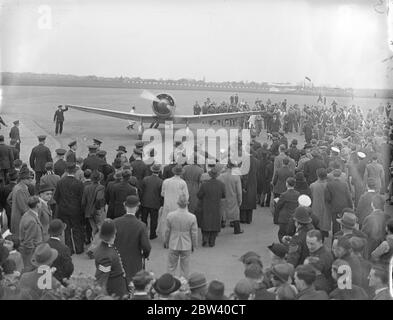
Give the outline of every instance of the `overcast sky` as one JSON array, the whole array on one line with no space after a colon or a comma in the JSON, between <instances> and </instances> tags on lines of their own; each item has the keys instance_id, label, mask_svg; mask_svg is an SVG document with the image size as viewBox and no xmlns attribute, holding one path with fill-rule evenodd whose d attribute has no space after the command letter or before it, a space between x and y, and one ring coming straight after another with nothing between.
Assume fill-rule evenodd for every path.
<instances>
[{"instance_id":1,"label":"overcast sky","mask_svg":"<svg viewBox=\"0 0 393 320\"><path fill-rule=\"evenodd\" d=\"M377 14L373 7L377 0L348 1L322 0L299 1L259 0L227 1L221 0L187 1L183 0L97 1L86 0L82 1L65 0L49 1L51 15L49 19L42 1L22 1L12 0L3 4L1 22L1 71L75 74L80 75L119 76L172 79L187 78L201 79L205 77L207 81L237 81L300 82L308 75L317 86L325 84L359 88L393 88L393 70L388 76L387 65L380 62L390 54L388 46L387 15Z\"/></svg>"}]
</instances>

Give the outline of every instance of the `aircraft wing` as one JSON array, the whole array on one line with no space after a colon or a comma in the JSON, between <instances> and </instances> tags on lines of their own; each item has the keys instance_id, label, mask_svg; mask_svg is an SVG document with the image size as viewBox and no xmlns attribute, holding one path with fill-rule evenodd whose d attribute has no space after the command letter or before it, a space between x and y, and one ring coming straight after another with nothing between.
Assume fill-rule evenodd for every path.
<instances>
[{"instance_id":1,"label":"aircraft wing","mask_svg":"<svg viewBox=\"0 0 393 320\"><path fill-rule=\"evenodd\" d=\"M175 115L173 119L175 123L200 123L203 121L226 120L229 119L235 119L249 116L255 114L255 115L263 113L260 111L247 111L245 112L239 112L225 113L211 114L189 115Z\"/></svg>"},{"instance_id":2,"label":"aircraft wing","mask_svg":"<svg viewBox=\"0 0 393 320\"><path fill-rule=\"evenodd\" d=\"M156 117L155 115L143 114L132 113L120 111L105 109L90 107L75 105L65 105L66 107L82 111L111 117L120 119L136 121L154 120Z\"/></svg>"}]
</instances>

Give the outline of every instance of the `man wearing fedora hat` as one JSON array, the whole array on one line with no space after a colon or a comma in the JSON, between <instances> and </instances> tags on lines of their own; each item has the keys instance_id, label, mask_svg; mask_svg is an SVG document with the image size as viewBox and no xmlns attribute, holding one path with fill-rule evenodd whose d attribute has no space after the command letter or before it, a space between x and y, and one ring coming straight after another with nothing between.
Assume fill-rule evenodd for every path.
<instances>
[{"instance_id":1,"label":"man wearing fedora hat","mask_svg":"<svg viewBox=\"0 0 393 320\"><path fill-rule=\"evenodd\" d=\"M163 182L159 176L161 172L161 165L157 164L153 164L151 168L152 174L143 178L140 186L141 188L142 221L147 225L148 216L150 216L150 240L157 238L156 232L158 221L158 212L163 203L163 199L161 195L162 184Z\"/></svg>"},{"instance_id":2,"label":"man wearing fedora hat","mask_svg":"<svg viewBox=\"0 0 393 320\"><path fill-rule=\"evenodd\" d=\"M47 243L42 243L36 247L32 255L31 259L31 263L35 269L31 271L23 273L19 282L19 286L24 289L28 290L31 295L33 300L39 300L44 297L48 290L55 290L61 286L57 279L56 279L51 272L51 279L45 283L51 287L47 288L40 288L39 284L41 283L40 278L46 275L39 270L41 266L51 267L53 263L56 259L58 257L58 253L56 249L52 249Z\"/></svg>"},{"instance_id":3,"label":"man wearing fedora hat","mask_svg":"<svg viewBox=\"0 0 393 320\"><path fill-rule=\"evenodd\" d=\"M145 224L137 219L135 215L139 208L140 203L138 198L135 194L127 197L124 203L126 214L114 220L114 224L116 228L117 232L116 238L114 243L123 262L127 283L129 283L134 275L143 268L143 260L148 258L151 250L151 246L148 238Z\"/></svg>"},{"instance_id":4,"label":"man wearing fedora hat","mask_svg":"<svg viewBox=\"0 0 393 320\"><path fill-rule=\"evenodd\" d=\"M121 167L125 164L128 163L128 159L126 155L127 151L125 147L123 146L119 146L117 150L116 150L117 152L115 160L116 162L116 159L119 159L120 163L120 167Z\"/></svg>"},{"instance_id":5,"label":"man wearing fedora hat","mask_svg":"<svg viewBox=\"0 0 393 320\"><path fill-rule=\"evenodd\" d=\"M74 270L74 266L72 261L70 249L63 243L64 232L66 225L59 219L55 219L50 222L48 231L50 237L47 242L51 248L57 250L58 254L57 258L54 261L52 266L57 269L54 273L54 277L64 285L64 279L68 279L72 274Z\"/></svg>"},{"instance_id":6,"label":"man wearing fedora hat","mask_svg":"<svg viewBox=\"0 0 393 320\"><path fill-rule=\"evenodd\" d=\"M222 202L221 200L225 198L225 186L223 182L217 179L219 173L217 168L213 168L208 172L211 179L203 183L202 184L198 192L197 196L201 203L202 212L201 213L201 223L200 227L202 231L202 246L207 246L214 247L216 238L221 229L221 210Z\"/></svg>"},{"instance_id":7,"label":"man wearing fedora hat","mask_svg":"<svg viewBox=\"0 0 393 320\"><path fill-rule=\"evenodd\" d=\"M357 218L355 214L354 213L353 209L349 208L344 208L342 211L342 216L341 218L337 218L336 220L341 229L341 230L337 232L333 235L333 239L337 239L339 237L344 236L348 238L349 239L354 236L359 237L366 239L367 239L367 235L361 231L357 229Z\"/></svg>"},{"instance_id":8,"label":"man wearing fedora hat","mask_svg":"<svg viewBox=\"0 0 393 320\"><path fill-rule=\"evenodd\" d=\"M285 236L283 238L283 242L289 245L289 252L287 256L287 262L291 263L295 267L302 264L307 256L309 256L309 252L306 241L307 233L310 230L314 229L310 215L308 207L299 206L295 211L293 218L295 221L296 232L293 237Z\"/></svg>"},{"instance_id":9,"label":"man wearing fedora hat","mask_svg":"<svg viewBox=\"0 0 393 320\"><path fill-rule=\"evenodd\" d=\"M105 219L99 231L99 237L101 241L94 254L96 270L95 277L98 283L108 295L114 295L119 298L122 298L129 293L128 286L129 282L126 279L121 257L115 247L114 244L116 237L116 227L114 221L110 219Z\"/></svg>"},{"instance_id":10,"label":"man wearing fedora hat","mask_svg":"<svg viewBox=\"0 0 393 320\"><path fill-rule=\"evenodd\" d=\"M157 279L153 285L153 288L158 295L155 299L156 300L170 300L171 298L171 294L179 290L181 286L181 281L174 277L169 273L164 273L161 277Z\"/></svg>"},{"instance_id":11,"label":"man wearing fedora hat","mask_svg":"<svg viewBox=\"0 0 393 320\"><path fill-rule=\"evenodd\" d=\"M208 289L208 286L206 278L202 273L194 273L189 276L188 280L188 284L190 291L190 293L188 297L189 300L205 300Z\"/></svg>"},{"instance_id":12,"label":"man wearing fedora hat","mask_svg":"<svg viewBox=\"0 0 393 320\"><path fill-rule=\"evenodd\" d=\"M39 218L39 212L41 205L40 199L36 196L33 196L28 199L28 205L29 209L21 218L19 227L20 251L23 259L25 272L31 271L33 267L30 260L35 249L43 240L43 228Z\"/></svg>"},{"instance_id":13,"label":"man wearing fedora hat","mask_svg":"<svg viewBox=\"0 0 393 320\"><path fill-rule=\"evenodd\" d=\"M9 138L12 139L16 140L16 148L20 153L20 143L21 143L19 127L20 123L19 120L17 120L13 122L14 126L11 129L9 134Z\"/></svg>"},{"instance_id":14,"label":"man wearing fedora hat","mask_svg":"<svg viewBox=\"0 0 393 320\"><path fill-rule=\"evenodd\" d=\"M52 158L50 149L46 146L45 145L46 136L41 134L38 138L39 144L32 149L29 159L30 167L34 170L36 179L36 184L38 185L41 177L45 172L45 164L48 162L52 162Z\"/></svg>"},{"instance_id":15,"label":"man wearing fedora hat","mask_svg":"<svg viewBox=\"0 0 393 320\"><path fill-rule=\"evenodd\" d=\"M67 162L71 162L76 163L76 159L77 141L75 140L68 144L69 149L66 154L65 157L65 161Z\"/></svg>"},{"instance_id":16,"label":"man wearing fedora hat","mask_svg":"<svg viewBox=\"0 0 393 320\"><path fill-rule=\"evenodd\" d=\"M171 169L174 175L174 177L163 180L161 195L164 199L164 203L160 215L157 230L157 234L161 239L164 244L165 234L167 226L167 222L166 220L168 213L177 210L178 206L177 202L181 194L185 194L187 199L189 198L189 194L187 185L185 181L181 177L184 172L182 165L177 165Z\"/></svg>"}]
</instances>

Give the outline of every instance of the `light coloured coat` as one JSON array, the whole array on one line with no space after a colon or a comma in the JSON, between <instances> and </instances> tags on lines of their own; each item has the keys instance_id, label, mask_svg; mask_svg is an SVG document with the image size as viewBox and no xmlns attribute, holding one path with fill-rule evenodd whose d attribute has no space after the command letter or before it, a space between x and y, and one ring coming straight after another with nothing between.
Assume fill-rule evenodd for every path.
<instances>
[{"instance_id":1,"label":"light coloured coat","mask_svg":"<svg viewBox=\"0 0 393 320\"><path fill-rule=\"evenodd\" d=\"M11 208L11 233L16 234L14 235L19 235L19 227L21 219L24 213L29 210L27 203L30 196L27 185L21 181L15 186L13 190L10 194L8 198Z\"/></svg>"},{"instance_id":2,"label":"light coloured coat","mask_svg":"<svg viewBox=\"0 0 393 320\"><path fill-rule=\"evenodd\" d=\"M222 211L222 216L224 220L228 220L233 221L240 220L240 208L242 201L242 190L241 179L239 175L234 175L230 169L228 169L217 178L224 183L225 187L225 199L223 199L221 207Z\"/></svg>"},{"instance_id":3,"label":"light coloured coat","mask_svg":"<svg viewBox=\"0 0 393 320\"><path fill-rule=\"evenodd\" d=\"M178 205L177 203L180 195L185 193L186 198L189 199L189 194L187 185L185 181L179 176L176 175L171 178L166 179L163 181L161 195L164 199L164 204L162 210L160 210L158 225L157 230L157 235L164 241L165 237L165 233L167 224L166 225L166 220L168 213L174 211L178 209Z\"/></svg>"},{"instance_id":4,"label":"light coloured coat","mask_svg":"<svg viewBox=\"0 0 393 320\"><path fill-rule=\"evenodd\" d=\"M181 208L169 213L167 217L167 227L165 235L165 241L168 245L169 249L173 250L182 251L188 251L197 246L197 239L198 229L196 217L195 215L191 213L185 208Z\"/></svg>"}]
</instances>

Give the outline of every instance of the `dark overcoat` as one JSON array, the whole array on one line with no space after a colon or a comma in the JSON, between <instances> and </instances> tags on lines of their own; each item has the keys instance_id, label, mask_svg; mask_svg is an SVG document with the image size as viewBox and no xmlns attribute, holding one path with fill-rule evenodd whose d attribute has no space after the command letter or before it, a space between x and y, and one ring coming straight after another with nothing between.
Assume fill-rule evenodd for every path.
<instances>
[{"instance_id":1,"label":"dark overcoat","mask_svg":"<svg viewBox=\"0 0 393 320\"><path fill-rule=\"evenodd\" d=\"M54 273L54 277L58 280L63 283L64 278L68 279L72 274L74 270L74 266L72 261L70 248L57 239L49 238L47 242L51 248L58 250L58 256L51 266L56 268L56 271Z\"/></svg>"},{"instance_id":2,"label":"dark overcoat","mask_svg":"<svg viewBox=\"0 0 393 320\"><path fill-rule=\"evenodd\" d=\"M39 145L33 148L31 152L29 160L30 166L35 172L45 172L45 164L48 162L52 162L52 158L51 153L49 148L44 145L40 144Z\"/></svg>"},{"instance_id":3,"label":"dark overcoat","mask_svg":"<svg viewBox=\"0 0 393 320\"><path fill-rule=\"evenodd\" d=\"M163 199L161 195L162 183L162 179L156 175L146 176L142 181L141 186L141 203L143 207L148 208L155 209L159 209L163 204Z\"/></svg>"},{"instance_id":4,"label":"dark overcoat","mask_svg":"<svg viewBox=\"0 0 393 320\"><path fill-rule=\"evenodd\" d=\"M258 166L258 160L252 156L250 156L250 163L249 170L247 174L241 176L242 188L243 192L242 197L242 202L240 210L251 210L256 209L257 184Z\"/></svg>"},{"instance_id":5,"label":"dark overcoat","mask_svg":"<svg viewBox=\"0 0 393 320\"><path fill-rule=\"evenodd\" d=\"M81 206L84 187L83 183L72 176L66 176L61 178L57 185L54 195L54 199L57 204L57 217L72 216L78 216L82 217L82 210Z\"/></svg>"},{"instance_id":6,"label":"dark overcoat","mask_svg":"<svg viewBox=\"0 0 393 320\"><path fill-rule=\"evenodd\" d=\"M126 274L127 284L131 281L133 276L139 271L142 270L142 258L148 258L151 250L151 246L148 238L145 224L137 219L134 215L127 214L114 220L117 232L114 244L118 251Z\"/></svg>"},{"instance_id":7,"label":"dark overcoat","mask_svg":"<svg viewBox=\"0 0 393 320\"><path fill-rule=\"evenodd\" d=\"M54 173L60 177L63 175L66 170L66 161L62 160L64 159L60 159L54 163Z\"/></svg>"},{"instance_id":8,"label":"dark overcoat","mask_svg":"<svg viewBox=\"0 0 393 320\"><path fill-rule=\"evenodd\" d=\"M120 217L126 213L124 206L124 203L128 195L138 195L138 193L137 188L132 186L126 181L122 181L118 183L113 185L113 203L114 207L113 208L114 212L113 213L114 218Z\"/></svg>"},{"instance_id":9,"label":"dark overcoat","mask_svg":"<svg viewBox=\"0 0 393 320\"><path fill-rule=\"evenodd\" d=\"M201 201L201 219L198 219L198 226L201 226L202 231L206 231L219 232L221 227L221 199L225 199L225 188L224 183L214 178L201 184L201 186L197 194L198 199Z\"/></svg>"}]
</instances>

